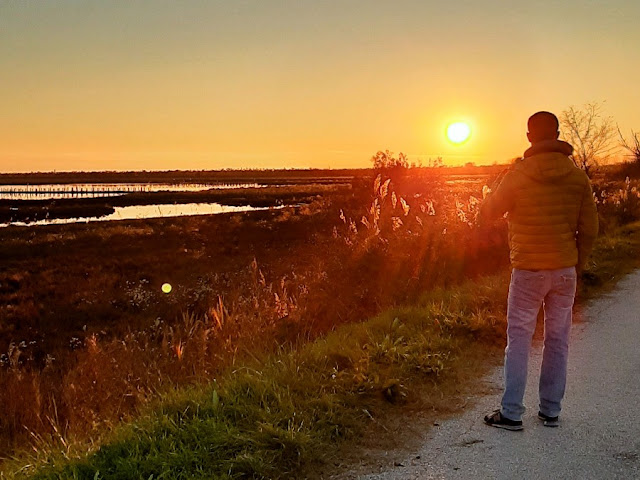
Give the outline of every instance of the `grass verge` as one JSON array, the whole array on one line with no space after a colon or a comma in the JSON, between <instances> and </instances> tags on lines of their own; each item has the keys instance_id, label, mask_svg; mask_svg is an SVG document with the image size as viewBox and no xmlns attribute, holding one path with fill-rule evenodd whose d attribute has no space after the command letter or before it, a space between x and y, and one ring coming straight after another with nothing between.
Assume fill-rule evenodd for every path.
<instances>
[{"instance_id":1,"label":"grass verge","mask_svg":"<svg viewBox=\"0 0 640 480\"><path fill-rule=\"evenodd\" d=\"M145 409L135 422L117 427L95 446L74 443L73 439L59 437L55 444L49 439L27 456L23 455L5 464L4 478L79 479L294 478L311 465L331 460L344 440L359 441L361 435L373 421L417 403L422 407L443 405L442 399L452 386L470 381L477 371L467 370L472 355L477 360L478 348L493 352L503 345L505 324L504 311L508 277L507 272L448 290L440 289L425 294L416 305L393 309L363 323L346 325L315 342L236 365L209 384L176 391ZM637 253L640 248L640 222L624 227L598 241L589 270L583 274L579 295L582 301L611 288L616 280L640 265Z\"/></svg>"},{"instance_id":2,"label":"grass verge","mask_svg":"<svg viewBox=\"0 0 640 480\"><path fill-rule=\"evenodd\" d=\"M635 222L618 228L610 234L598 238L591 256L590 265L587 271L583 272L578 292L578 301L586 300L592 298L596 295L608 292L614 288L618 280L625 275L640 267L640 222Z\"/></svg>"}]
</instances>

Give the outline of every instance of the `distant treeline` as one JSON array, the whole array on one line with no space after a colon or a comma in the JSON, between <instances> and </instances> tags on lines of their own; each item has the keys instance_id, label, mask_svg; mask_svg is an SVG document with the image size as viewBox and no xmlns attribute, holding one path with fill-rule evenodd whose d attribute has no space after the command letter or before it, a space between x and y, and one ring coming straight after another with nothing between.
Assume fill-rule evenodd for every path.
<instances>
[{"instance_id":1,"label":"distant treeline","mask_svg":"<svg viewBox=\"0 0 640 480\"><path fill-rule=\"evenodd\" d=\"M341 183L350 182L355 178L371 177L374 173L373 168L365 169L313 169L249 170L165 171L139 171L117 172L113 171L95 172L44 172L22 173L0 173L0 185L20 184L64 184L87 183L242 183L275 184L318 183ZM466 165L458 167L440 167L436 168L418 167L408 169L407 173L419 175L427 172L431 173L435 170L445 175L450 174L462 175L489 174L504 168L504 165L481 166Z\"/></svg>"},{"instance_id":2,"label":"distant treeline","mask_svg":"<svg viewBox=\"0 0 640 480\"><path fill-rule=\"evenodd\" d=\"M0 174L0 184L37 184L102 183L246 183L271 184L283 182L287 183L308 183L310 179L316 180L324 180L328 183L339 182L349 182L353 176L358 175L357 170L232 170L188 171L175 170L173 171L139 171L117 172L113 171L95 172L40 172L28 173Z\"/></svg>"}]
</instances>

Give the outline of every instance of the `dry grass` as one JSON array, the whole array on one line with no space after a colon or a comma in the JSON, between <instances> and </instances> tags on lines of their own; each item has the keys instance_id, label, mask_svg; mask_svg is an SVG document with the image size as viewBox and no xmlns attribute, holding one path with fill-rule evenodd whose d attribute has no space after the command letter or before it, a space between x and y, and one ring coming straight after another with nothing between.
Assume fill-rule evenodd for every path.
<instances>
[{"instance_id":1,"label":"dry grass","mask_svg":"<svg viewBox=\"0 0 640 480\"><path fill-rule=\"evenodd\" d=\"M419 384L427 384L440 393L440 382L459 378L460 361L470 342L494 345L493 331L504 323L500 308L492 309L492 303L506 292L504 278L491 278L477 284L469 283L455 291L440 289L422 297L419 306L391 310L366 322L346 325L315 341L295 349L281 348L272 354L260 353L255 357L219 372L214 381L163 395L162 400L143 410L134 423L103 434L99 449L72 436L62 435L36 446L26 463L39 465L39 470L29 467L20 473L38 478L149 478L161 473L168 478L293 478L299 469L320 458L326 460L336 453L336 448L344 439L353 439L373 421L377 423L389 409L415 402Z\"/></svg>"},{"instance_id":2,"label":"dry grass","mask_svg":"<svg viewBox=\"0 0 640 480\"><path fill-rule=\"evenodd\" d=\"M360 192L361 211L341 209L332 233L319 243L303 269L282 274L264 271L255 259L247 268L241 282L223 298L202 285L199 304L207 307L202 311L185 311L176 322L157 321L151 328L137 329L115 339L92 335L81 341L63 364L47 357L40 362L42 368L25 368L20 360L27 346L12 345L0 371L0 422L4 452L30 444L39 452L63 451L73 444L80 452L109 434L117 423L134 418L142 406L177 387L205 384L237 365L246 365L282 350L293 351L344 324L354 324L398 304L422 305L411 313L411 335L400 333L407 328L402 319L381 320L347 328L300 350L306 352L332 347L307 357L296 356L295 365L314 370L326 382L326 375L334 375L345 390L347 406L353 393L376 391L393 403L405 397L402 375L409 371L436 376L452 362L451 353L467 338L481 339L486 345L495 344L495 331L502 329L500 303L496 301L496 284L487 290L491 294L479 294L477 290L452 288L469 279L503 270L508 260L504 223L480 232L472 222L480 199L472 194L450 193L437 177L397 185L378 177L371 190ZM629 215L629 205L637 207L637 191L628 181L618 193L601 195L601 214L620 223L639 217L636 209ZM286 381L287 388L302 388ZM424 309L428 309L428 320L423 320ZM275 356L273 368L282 360ZM425 298L424 291L436 292Z\"/></svg>"},{"instance_id":3,"label":"dry grass","mask_svg":"<svg viewBox=\"0 0 640 480\"><path fill-rule=\"evenodd\" d=\"M255 260L236 276L235 284L223 296L215 292L206 278L191 291L172 295L173 299L184 298L195 308L185 310L177 321L158 320L151 327L134 329L115 338L95 332L87 337L72 337L68 353L34 359L27 345L12 345L0 372L2 384L12 387L2 390L0 401L7 406L0 415L3 428L3 450L7 452L36 438L61 432L67 436L90 438L114 424L135 414L139 406L170 388L204 381L240 358L250 357L260 351L272 351L283 345L295 345L309 341L343 324L361 321L392 305L415 300L425 289L459 282L468 276L495 269L497 262L478 262L494 245L479 246L473 241L471 219L477 202L473 196L464 201L445 198L439 178L431 178L419 185L406 185L404 194L394 191L389 181L376 180L375 189L360 192L359 204L368 203L363 216L347 203L334 231L315 244L313 253L298 271L280 272L266 271ZM148 287L138 282L127 286L129 308L141 312L155 301L148 293ZM292 222L295 215L313 215L319 211L334 208L320 200L308 206L306 212L282 211L280 222ZM96 290L109 291L117 280L117 269L108 276L89 277ZM109 228L110 235L128 236L133 233L131 226ZM143 226L134 229L137 235L150 236L154 230ZM431 191L430 196L415 196L410 188ZM350 220L349 207L359 221ZM469 239L463 245L459 238Z\"/></svg>"}]
</instances>

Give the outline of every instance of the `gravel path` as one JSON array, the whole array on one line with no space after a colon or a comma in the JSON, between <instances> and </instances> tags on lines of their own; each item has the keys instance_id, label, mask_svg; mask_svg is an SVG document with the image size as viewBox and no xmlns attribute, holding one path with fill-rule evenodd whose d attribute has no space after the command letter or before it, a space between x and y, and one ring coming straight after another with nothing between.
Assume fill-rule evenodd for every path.
<instances>
[{"instance_id":1,"label":"gravel path","mask_svg":"<svg viewBox=\"0 0 640 480\"><path fill-rule=\"evenodd\" d=\"M584 321L573 326L569 366L568 384L559 428L543 427L537 418L537 385L541 356L541 345L535 346L530 363L530 372L525 401L528 408L524 420L525 431L512 432L485 426L481 418L499 404L500 394L493 394L482 397L461 416L444 421L429 432L419 450L387 467L388 471L357 477L363 480L448 479L640 479L640 270L621 281L614 292L591 303L582 313ZM497 368L486 378L490 385L501 389L502 370Z\"/></svg>"}]
</instances>

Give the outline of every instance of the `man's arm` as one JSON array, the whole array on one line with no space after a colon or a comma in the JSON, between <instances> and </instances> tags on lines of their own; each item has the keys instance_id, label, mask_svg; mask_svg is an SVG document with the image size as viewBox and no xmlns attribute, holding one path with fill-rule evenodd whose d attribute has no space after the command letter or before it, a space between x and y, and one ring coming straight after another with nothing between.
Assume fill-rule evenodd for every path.
<instances>
[{"instance_id":1,"label":"man's arm","mask_svg":"<svg viewBox=\"0 0 640 480\"><path fill-rule=\"evenodd\" d=\"M578 250L578 262L577 269L580 271L584 269L588 257L592 249L594 241L597 236L599 228L599 223L597 209L590 183L587 181L583 192L583 196L578 221L578 228L576 236L576 242Z\"/></svg>"},{"instance_id":2,"label":"man's arm","mask_svg":"<svg viewBox=\"0 0 640 480\"><path fill-rule=\"evenodd\" d=\"M514 173L512 170L508 169L505 174L501 175L500 182L493 192L489 193L481 204L476 220L478 225L483 225L494 221L498 218L502 216L513 208L514 198L514 191L513 187Z\"/></svg>"}]
</instances>

